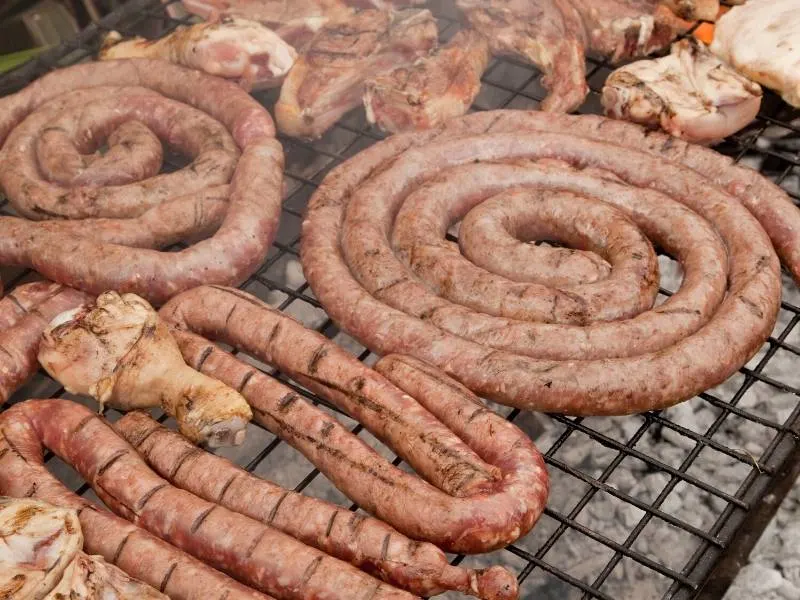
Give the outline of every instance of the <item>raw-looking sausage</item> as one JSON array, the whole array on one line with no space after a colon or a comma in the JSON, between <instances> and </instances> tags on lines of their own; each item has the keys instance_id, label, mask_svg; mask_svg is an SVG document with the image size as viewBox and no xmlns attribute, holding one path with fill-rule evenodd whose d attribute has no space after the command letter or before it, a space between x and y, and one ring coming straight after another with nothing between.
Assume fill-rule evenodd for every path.
<instances>
[{"instance_id":1,"label":"raw-looking sausage","mask_svg":"<svg viewBox=\"0 0 800 600\"><path fill-rule=\"evenodd\" d=\"M132 59L78 65L46 75L15 95L0 100L0 185L17 212L30 219L65 218L89 220L78 223L40 223L9 217L0 217L0 263L32 267L52 280L97 294L109 289L134 292L158 304L176 293L204 282L233 283L242 281L261 263L276 231L280 208L283 159L281 146L274 138L274 125L266 110L235 84L161 61ZM186 167L161 175L162 141L191 160ZM213 236L177 253L161 253L156 250L178 239L195 239L215 232ZM102 156L95 150L107 140L110 150ZM135 219L116 228L112 219Z\"/></svg>"},{"instance_id":2,"label":"raw-looking sausage","mask_svg":"<svg viewBox=\"0 0 800 600\"><path fill-rule=\"evenodd\" d=\"M480 395L522 408L573 414L626 414L671 406L721 382L747 361L770 334L779 307L781 288L779 263L765 230L797 279L800 274L800 213L781 190L758 175L709 150L601 117L553 115L515 111L492 111L454 120L436 131L395 136L372 147L331 172L312 198L303 226L302 261L310 286L333 320L375 352L410 354L437 366ZM483 202L510 223L506 230L525 232L532 216L549 224L557 238L594 252L613 264L610 279L563 285L549 288L495 275L467 261L444 236L450 226ZM619 241L627 220L682 264L685 273L681 289L663 304L622 320L607 321L610 309L602 302L623 256L629 265L651 260L642 251ZM598 220L597 200L618 214L618 224ZM493 249L472 246L466 254L490 254ZM651 272L646 270L640 284L651 285ZM534 306L534 320L519 319Z\"/></svg>"},{"instance_id":3,"label":"raw-looking sausage","mask_svg":"<svg viewBox=\"0 0 800 600\"><path fill-rule=\"evenodd\" d=\"M17 498L36 498L56 506L75 509L78 513L84 537L84 549L91 554L98 554L133 577L147 583L175 600L271 600L270 597L244 586L132 524L100 508L70 491L45 468L43 458L46 433L54 438L49 442L58 445L67 443L72 438L85 438L84 428L90 423L100 422L100 418L82 406L62 400L50 401L34 401L17 404L0 415L0 493ZM103 449L96 445L84 459L90 464L92 454ZM79 409L81 417L76 422L60 417L78 414Z\"/></svg>"},{"instance_id":4,"label":"raw-looking sausage","mask_svg":"<svg viewBox=\"0 0 800 600\"><path fill-rule=\"evenodd\" d=\"M307 544L352 564L391 583L421 596L432 596L447 590L456 590L490 600L515 599L518 591L514 577L498 566L479 571L450 565L444 553L434 545L409 539L380 520L352 512L343 507L289 490L251 474L225 459L196 447L180 435L164 427L145 413L132 411L113 424L114 428L133 445L157 473L179 487L206 499L265 523ZM199 336L183 333L197 339L198 344L207 345Z\"/></svg>"},{"instance_id":5,"label":"raw-looking sausage","mask_svg":"<svg viewBox=\"0 0 800 600\"><path fill-rule=\"evenodd\" d=\"M346 563L307 546L271 527L173 486L153 472L130 444L124 440L98 415L82 405L64 400L26 401L9 409L0 420L3 428L19 422L29 424L36 432L39 452L42 444L77 470L103 501L116 513L212 566L228 573L244 583L285 600L411 600L414 596L382 582Z\"/></svg>"},{"instance_id":6,"label":"raw-looking sausage","mask_svg":"<svg viewBox=\"0 0 800 600\"><path fill-rule=\"evenodd\" d=\"M542 456L522 431L488 409L464 387L423 363L406 357L385 357L371 370L328 339L238 289L204 286L179 295L161 309L162 318L175 325L175 336L189 365L238 389L253 407L254 419L299 450L341 490L362 507L413 539L429 541L448 551L472 553L499 548L528 533L543 509L549 488ZM393 466L333 418L284 385L199 338L179 332L183 329L230 344L280 369L306 387L329 399L390 447L426 480L416 477Z\"/></svg>"},{"instance_id":7,"label":"raw-looking sausage","mask_svg":"<svg viewBox=\"0 0 800 600\"><path fill-rule=\"evenodd\" d=\"M38 367L37 354L42 334L52 319L59 314L89 301L88 296L76 290L48 282L38 282L21 286L13 291L0 302L0 319L5 327L0 332L0 406L2 406L16 390L35 373Z\"/></svg>"}]
</instances>

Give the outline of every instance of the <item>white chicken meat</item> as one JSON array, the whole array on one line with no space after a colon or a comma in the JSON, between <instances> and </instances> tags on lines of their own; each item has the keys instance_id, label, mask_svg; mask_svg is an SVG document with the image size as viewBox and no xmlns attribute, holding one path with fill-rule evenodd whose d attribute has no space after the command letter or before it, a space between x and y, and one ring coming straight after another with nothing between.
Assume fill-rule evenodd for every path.
<instances>
[{"instance_id":1,"label":"white chicken meat","mask_svg":"<svg viewBox=\"0 0 800 600\"><path fill-rule=\"evenodd\" d=\"M800 0L750 0L743 5L734 7L718 20L711 47L711 51L746 76L778 92L787 103L800 108Z\"/></svg>"},{"instance_id":2,"label":"white chicken meat","mask_svg":"<svg viewBox=\"0 0 800 600\"><path fill-rule=\"evenodd\" d=\"M690 37L673 44L670 55L652 60L641 60L617 69L608 78L602 91L602 103L608 116L631 121L655 128L659 127L677 137L696 143L712 143L740 130L754 119L760 107L762 95L760 86L736 72L713 55L704 44Z\"/></svg>"}]
</instances>

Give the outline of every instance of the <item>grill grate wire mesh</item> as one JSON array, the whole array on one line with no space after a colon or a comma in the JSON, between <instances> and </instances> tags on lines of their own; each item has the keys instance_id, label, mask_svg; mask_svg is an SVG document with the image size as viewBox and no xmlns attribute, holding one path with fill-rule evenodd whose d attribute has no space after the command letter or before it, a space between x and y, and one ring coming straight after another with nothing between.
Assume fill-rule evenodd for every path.
<instances>
[{"instance_id":1,"label":"grill grate wire mesh","mask_svg":"<svg viewBox=\"0 0 800 600\"><path fill-rule=\"evenodd\" d=\"M675 421L664 411L624 419L623 435L607 426L614 419L576 418L554 415L544 418L498 406L501 412L539 441L553 480L554 493L545 514L529 536L487 557L452 556L453 564L466 561L473 565L503 564L517 573L523 598L570 598L611 600L657 598L681 599L699 597L721 554L729 551L737 533L748 530L766 491L786 474L787 463L800 457L800 402L780 418L756 410L745 400L752 391L800 396L800 378L769 369L779 354L795 362L800 354L800 294L786 275L779 324L759 354L730 381L691 400L690 405L706 404L717 417L699 430ZM354 111L314 144L281 138L287 155L286 188L279 234L264 264L242 287L340 343L368 363L377 358L337 328L324 313L299 271L300 224L305 203L328 171L384 136L367 125L361 111ZM93 58L105 32L114 29L125 35L157 36L189 22L189 18L171 18L160 0L131 0L82 34L0 79L0 95L14 92L45 72ZM776 127L784 139L800 138L800 115L767 92L757 121L716 148L740 161L757 160L762 171L780 185L800 176L800 142L786 151L763 141ZM302 456L272 434L251 423L244 447L220 451L249 471L275 479L286 487L349 504ZM544 95L536 68L510 58L494 59L483 77L484 84L473 110L502 108L535 109ZM676 564L643 546L655 524L679 531L688 549L685 559ZM634 462L642 473L660 473L666 485L649 498L623 489L616 476ZM280 378L312 401L335 412L359 435L404 469L403 462L333 406L296 385L275 370L239 353L239 357ZM607 498L605 504L634 515L624 536L610 535L597 519L587 518L599 497ZM705 503L716 507L712 521L695 523L669 501L678 488L689 488ZM11 404L33 397L69 397L90 405L88 400L72 397L41 371L12 398ZM719 453L734 464L737 475L733 484L720 485L695 467L707 452ZM721 434L729 427L758 427L768 441L759 457L733 444ZM580 112L600 112L599 93L611 67L605 62L586 59L591 92ZM48 455L48 466L76 492L96 499L87 484L58 458ZM450 1L429 2L440 23L441 38L448 39L458 28L458 16ZM577 547L597 549L596 569L576 569L568 549ZM684 452L669 461L656 450L667 432L684 440ZM2 273L7 289L32 278L30 271L3 268ZM602 454L606 460L573 460L573 448L589 447L588 455ZM275 100L275 91L256 96L268 106ZM14 214L4 198L0 213ZM800 205L800 194L788 189L795 203ZM112 421L120 415L112 410L106 413ZM633 581L632 587L621 587L620 581Z\"/></svg>"}]
</instances>

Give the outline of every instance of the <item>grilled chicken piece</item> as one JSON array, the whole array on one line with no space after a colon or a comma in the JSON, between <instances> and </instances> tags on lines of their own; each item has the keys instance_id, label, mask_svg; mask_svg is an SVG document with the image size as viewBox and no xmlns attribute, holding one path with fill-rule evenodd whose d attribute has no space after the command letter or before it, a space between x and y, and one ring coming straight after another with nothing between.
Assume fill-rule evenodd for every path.
<instances>
[{"instance_id":1,"label":"grilled chicken piece","mask_svg":"<svg viewBox=\"0 0 800 600\"><path fill-rule=\"evenodd\" d=\"M679 18L660 0L570 0L579 12L584 24L590 53L608 59L613 63L644 57L666 48L681 33L689 29L692 24Z\"/></svg>"},{"instance_id":2,"label":"grilled chicken piece","mask_svg":"<svg viewBox=\"0 0 800 600\"><path fill-rule=\"evenodd\" d=\"M288 43L296 48L300 48L312 38L328 20L348 17L353 12L343 0L182 0L182 5L188 12L209 20L221 17L237 17L259 22L273 30Z\"/></svg>"},{"instance_id":3,"label":"grilled chicken piece","mask_svg":"<svg viewBox=\"0 0 800 600\"><path fill-rule=\"evenodd\" d=\"M541 105L542 110L557 112L570 112L583 102L588 89L585 79L584 42L584 30L578 13L571 4L571 0L457 0L457 4L473 27L488 38L493 54L515 56L534 64L544 73L543 84L550 92Z\"/></svg>"},{"instance_id":4,"label":"grilled chicken piece","mask_svg":"<svg viewBox=\"0 0 800 600\"><path fill-rule=\"evenodd\" d=\"M73 510L55 508L34 500L18 500L0 497L0 598L41 598L56 586L67 567L82 549L83 539L77 515Z\"/></svg>"},{"instance_id":5,"label":"grilled chicken piece","mask_svg":"<svg viewBox=\"0 0 800 600\"><path fill-rule=\"evenodd\" d=\"M89 556L82 552L83 536L76 510L58 508L37 500L0 497L0 599L16 600L168 600L166 596L146 585L130 578L118 568L107 563L100 556Z\"/></svg>"},{"instance_id":6,"label":"grilled chicken piece","mask_svg":"<svg viewBox=\"0 0 800 600\"><path fill-rule=\"evenodd\" d=\"M609 76L603 89L602 102L609 116L629 120L652 127L660 127L674 136L696 143L710 143L721 139L745 127L758 113L762 95L760 86L740 75L719 60L699 41L689 38L673 44L670 55L653 60L643 60L625 66L615 71Z\"/></svg>"},{"instance_id":7,"label":"grilled chicken piece","mask_svg":"<svg viewBox=\"0 0 800 600\"><path fill-rule=\"evenodd\" d=\"M410 63L436 46L438 33L435 19L428 10L410 9L395 12L371 10L359 11L351 18L326 25L303 52L285 81L275 108L276 121L280 130L289 136L312 139L319 137L341 117L361 103L365 80L396 66Z\"/></svg>"},{"instance_id":8,"label":"grilled chicken piece","mask_svg":"<svg viewBox=\"0 0 800 600\"><path fill-rule=\"evenodd\" d=\"M720 9L720 5L719 0L663 0L663 4L679 17L691 21L701 20L710 21L715 21Z\"/></svg>"},{"instance_id":9,"label":"grilled chicken piece","mask_svg":"<svg viewBox=\"0 0 800 600\"><path fill-rule=\"evenodd\" d=\"M106 292L99 296L96 302L58 315L43 334L38 354L40 364L70 392L94 397L103 408L106 404L122 410L133 410L159 407L176 420L181 433L195 443L206 443L211 446L240 445L244 440L252 411L244 398L232 388L187 366L167 326L148 303L137 295Z\"/></svg>"},{"instance_id":10,"label":"grilled chicken piece","mask_svg":"<svg viewBox=\"0 0 800 600\"><path fill-rule=\"evenodd\" d=\"M389 132L432 128L446 120L466 113L481 88L481 76L487 67L490 57L488 43L482 35L473 30L461 30L447 44L407 67L401 66L367 81L364 99L368 121Z\"/></svg>"},{"instance_id":11,"label":"grilled chicken piece","mask_svg":"<svg viewBox=\"0 0 800 600\"><path fill-rule=\"evenodd\" d=\"M746 4L734 7L719 19L711 48L714 53L744 75L778 92L788 104L800 108L800 0L749 0Z\"/></svg>"},{"instance_id":12,"label":"grilled chicken piece","mask_svg":"<svg viewBox=\"0 0 800 600\"><path fill-rule=\"evenodd\" d=\"M203 23L180 28L158 40L149 40L139 37L126 40L117 32L111 32L106 36L98 57L102 60L130 58L157 58L206 72L221 77L235 80L247 90L279 86L297 58L297 52L274 32L258 22L235 18L225 18L218 22Z\"/></svg>"}]
</instances>

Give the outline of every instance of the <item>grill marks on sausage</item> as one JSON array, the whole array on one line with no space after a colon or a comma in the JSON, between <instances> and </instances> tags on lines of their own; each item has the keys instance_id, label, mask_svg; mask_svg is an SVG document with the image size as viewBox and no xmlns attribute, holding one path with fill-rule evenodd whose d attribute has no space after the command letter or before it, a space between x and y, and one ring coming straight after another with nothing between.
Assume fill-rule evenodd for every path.
<instances>
[{"instance_id":1,"label":"grill marks on sausage","mask_svg":"<svg viewBox=\"0 0 800 600\"><path fill-rule=\"evenodd\" d=\"M301 256L306 277L316 297L336 323L378 355L406 352L441 368L482 396L516 407L572 414L626 414L670 406L724 380L748 359L769 334L780 302L779 266L758 219L786 263L800 279L800 213L776 186L713 152L632 125L590 116L549 115L516 111L490 111L450 121L433 136L420 133L402 134L378 143L331 172L311 200L304 222ZM509 296L492 296L493 287L474 285L476 298L460 304L451 298L436 297L431 290L458 296L465 288L454 265L443 266L434 258L440 233L476 205L517 189L570 191L584 207L588 198L614 206L638 227L636 238L646 235L685 266L682 288L661 307L608 321L588 319L586 303L569 288L554 288L550 314L537 321L473 307L484 296L505 311L521 290L512 286ZM627 247L621 254L634 266L645 262L641 250ZM650 289L657 283L656 272L642 271L640 280ZM750 186L759 193L743 193Z\"/></svg>"},{"instance_id":2,"label":"grill marks on sausage","mask_svg":"<svg viewBox=\"0 0 800 600\"><path fill-rule=\"evenodd\" d=\"M528 531L543 508L548 482L541 457L523 433L492 412L476 413L482 404L462 386L447 387L445 375L416 361L392 367L401 358L381 359L375 372L325 338L240 291L208 286L179 295L161 309L161 316L174 327L180 348L190 363L210 345L196 334L211 336L275 367L305 388L324 397L357 420L417 470L430 484L391 465L333 418L284 385L219 350L203 364L203 372L234 386L245 374L251 374L244 392L258 422L302 452L352 500L394 526L400 533L436 543L449 550L475 552L498 547ZM337 522L338 511L320 524L316 539L338 538L347 529L356 537L360 528L375 527L352 516L346 524ZM280 495L282 506L295 506L296 496L276 492L259 517L277 524L286 522L287 516L271 514ZM390 572L414 559L390 557L384 567L381 556L384 530L368 554L381 564L377 572ZM223 325L232 303L238 303L236 320ZM411 380L422 391L403 391L403 380ZM486 577L507 577L493 572ZM263 335L280 329L280 335Z\"/></svg>"},{"instance_id":3,"label":"grill marks on sausage","mask_svg":"<svg viewBox=\"0 0 800 600\"><path fill-rule=\"evenodd\" d=\"M6 192L21 214L41 223L8 217L0 218L0 263L29 266L51 279L95 294L110 289L125 289L160 305L173 294L202 282L232 284L245 280L262 261L276 232L280 209L280 186L283 163L282 149L274 139L274 126L268 112L235 84L160 61L139 59L83 64L52 72L18 93L0 100L0 143L18 139L28 151L10 155L0 173ZM88 146L98 145L110 130L110 152L93 162L70 183L70 174L57 166L60 154L81 136L89 136ZM169 174L158 174L162 149L154 132L194 159L188 167ZM152 252L181 240L203 240L177 253ZM43 152L48 166L43 177L36 160L37 152ZM93 152L78 143L75 152ZM67 216L81 217L71 221L53 221ZM126 115L133 119L119 124Z\"/></svg>"}]
</instances>

